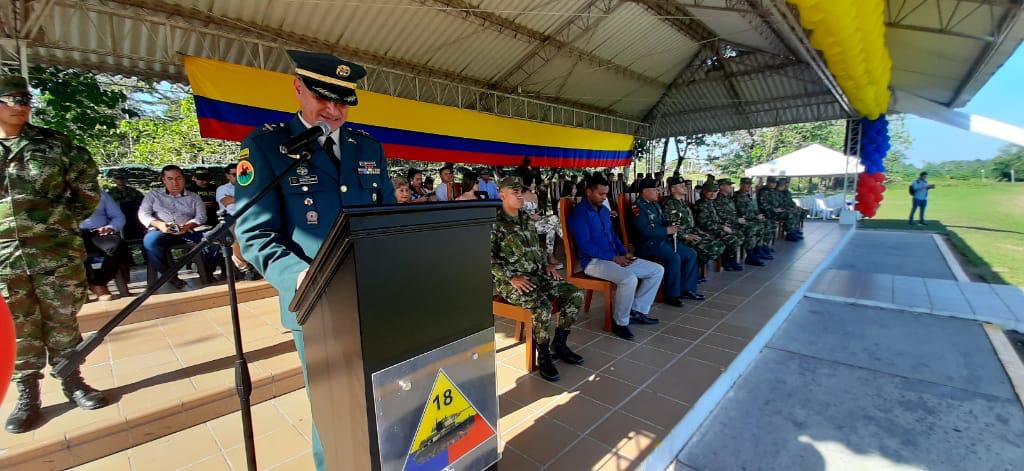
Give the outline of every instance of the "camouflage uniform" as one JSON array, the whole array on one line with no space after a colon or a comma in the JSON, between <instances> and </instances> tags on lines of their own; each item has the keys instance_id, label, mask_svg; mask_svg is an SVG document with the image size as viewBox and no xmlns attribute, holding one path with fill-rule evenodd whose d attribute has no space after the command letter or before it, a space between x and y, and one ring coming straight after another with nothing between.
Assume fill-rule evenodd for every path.
<instances>
[{"instance_id":1,"label":"camouflage uniform","mask_svg":"<svg viewBox=\"0 0 1024 471\"><path fill-rule=\"evenodd\" d=\"M782 209L783 205L783 196L777 189L764 187L758 194L758 203L766 217L771 220L777 222L781 221L784 225L784 230L788 233L794 230L797 226L798 221L793 213L775 211L775 209Z\"/></svg>"},{"instance_id":2,"label":"camouflage uniform","mask_svg":"<svg viewBox=\"0 0 1024 471\"><path fill-rule=\"evenodd\" d=\"M729 226L733 228L737 235L741 235L744 242L744 247L748 252L755 247L759 246L762 235L760 226L754 221L748 220L745 215L740 213L737 208L735 194L729 195L719 193L718 197L713 202L718 214ZM744 222L740 223L739 218L744 218Z\"/></svg>"},{"instance_id":3,"label":"camouflage uniform","mask_svg":"<svg viewBox=\"0 0 1024 471\"><path fill-rule=\"evenodd\" d=\"M740 191L734 193L733 197L738 214L746 219L748 224L757 225L759 232L759 237L755 246L766 246L770 244L774 237L774 230L775 224L766 217L763 221L758 219L761 214L758 207L757 202L750 194Z\"/></svg>"},{"instance_id":4,"label":"camouflage uniform","mask_svg":"<svg viewBox=\"0 0 1024 471\"><path fill-rule=\"evenodd\" d=\"M725 244L705 233L698 231L695 226L693 215L685 200L668 197L663 203L663 211L665 219L668 223L679 227L679 241L685 241L685 235L693 234L699 236L700 240L696 242L686 241L686 245L694 249L698 254L698 263L703 264L715 259L725 251Z\"/></svg>"},{"instance_id":5,"label":"camouflage uniform","mask_svg":"<svg viewBox=\"0 0 1024 471\"><path fill-rule=\"evenodd\" d=\"M792 211L794 212L788 213L791 220L792 227L794 230L799 229L799 224L807 216L807 210L796 205L792 195L787 186L787 190L776 191L780 200L780 207L788 211Z\"/></svg>"},{"instance_id":6,"label":"camouflage uniform","mask_svg":"<svg viewBox=\"0 0 1024 471\"><path fill-rule=\"evenodd\" d=\"M503 211L499 211L491 233L491 270L496 291L508 302L532 311L536 343L545 344L551 340L550 327L554 301L558 303L560 309L558 329L568 329L574 323L583 303L583 291L563 280L553 280L545 271L546 257L540 246L537 234L528 215L521 211L517 217L510 216ZM526 276L535 287L531 292L523 293L514 288L510 280L519 275Z\"/></svg>"},{"instance_id":7,"label":"camouflage uniform","mask_svg":"<svg viewBox=\"0 0 1024 471\"><path fill-rule=\"evenodd\" d=\"M91 215L101 199L97 165L85 149L72 143L65 135L27 123L19 136L11 140L0 140L0 167L4 172L5 185L0 185L0 292L7 300L14 318L17 335L17 356L14 375L15 380L39 377L48 357L52 366L58 363L63 355L81 341L76 315L87 298L84 266L85 254L84 242L78 233L78 223Z\"/></svg>"},{"instance_id":8,"label":"camouflage uniform","mask_svg":"<svg viewBox=\"0 0 1024 471\"><path fill-rule=\"evenodd\" d=\"M717 213L716 207L713 201L707 198L703 198L696 203L694 208L695 212L697 227L706 233L723 243L725 247L724 256L731 259L735 257L738 250L743 241L736 232L730 233L724 230L723 226L729 223Z\"/></svg>"}]
</instances>

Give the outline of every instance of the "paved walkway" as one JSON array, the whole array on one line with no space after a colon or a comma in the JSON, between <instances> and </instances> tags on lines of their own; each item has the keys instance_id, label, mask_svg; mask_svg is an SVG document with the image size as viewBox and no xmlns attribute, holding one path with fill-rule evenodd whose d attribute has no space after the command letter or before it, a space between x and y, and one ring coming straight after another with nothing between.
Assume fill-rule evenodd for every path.
<instances>
[{"instance_id":1,"label":"paved walkway","mask_svg":"<svg viewBox=\"0 0 1024 471\"><path fill-rule=\"evenodd\" d=\"M675 465L680 470L753 469L764 470L877 469L1019 469L1024 459L1024 411L981 325L975 319L1019 322L1024 299L1019 288L955 282L948 267L940 271L931 262L932 257L942 260L933 241L908 234L857 232L842 255L818 278L784 324L680 452ZM907 248L896 265L888 248L871 253L863 248L888 242Z\"/></svg>"}]
</instances>

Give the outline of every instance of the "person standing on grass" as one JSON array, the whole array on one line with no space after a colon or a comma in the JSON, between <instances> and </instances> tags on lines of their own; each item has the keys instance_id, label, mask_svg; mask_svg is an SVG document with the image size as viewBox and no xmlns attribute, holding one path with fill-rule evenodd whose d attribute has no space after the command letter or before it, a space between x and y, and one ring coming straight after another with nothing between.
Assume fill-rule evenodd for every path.
<instances>
[{"instance_id":1,"label":"person standing on grass","mask_svg":"<svg viewBox=\"0 0 1024 471\"><path fill-rule=\"evenodd\" d=\"M908 219L908 224L913 225L914 213L920 207L919 218L919 225L925 225L925 211L927 204L928 191L935 188L935 184L929 184L927 180L928 176L928 172L921 172L918 179L913 182L910 186L910 192L912 196L912 209Z\"/></svg>"}]
</instances>

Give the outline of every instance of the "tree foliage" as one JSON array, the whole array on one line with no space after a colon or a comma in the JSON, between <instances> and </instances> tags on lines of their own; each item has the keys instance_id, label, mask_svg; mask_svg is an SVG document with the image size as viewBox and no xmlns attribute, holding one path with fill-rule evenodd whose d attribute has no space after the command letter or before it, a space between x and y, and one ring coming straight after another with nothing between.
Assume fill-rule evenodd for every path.
<instances>
[{"instance_id":1,"label":"tree foliage","mask_svg":"<svg viewBox=\"0 0 1024 471\"><path fill-rule=\"evenodd\" d=\"M1010 144L1001 148L998 155L991 160L991 174L993 178L1000 180L1007 181L1011 181L1011 170L1014 170L1014 174L1013 181L1021 181L1024 177L1024 147Z\"/></svg>"},{"instance_id":2,"label":"tree foliage","mask_svg":"<svg viewBox=\"0 0 1024 471\"><path fill-rule=\"evenodd\" d=\"M190 96L185 96L174 107L170 107L163 115L142 117L137 119L121 121L119 130L129 151L121 163L134 163L158 166L169 164L188 165L225 162L237 159L238 151L238 143L209 139L204 139L200 137L194 99Z\"/></svg>"}]
</instances>

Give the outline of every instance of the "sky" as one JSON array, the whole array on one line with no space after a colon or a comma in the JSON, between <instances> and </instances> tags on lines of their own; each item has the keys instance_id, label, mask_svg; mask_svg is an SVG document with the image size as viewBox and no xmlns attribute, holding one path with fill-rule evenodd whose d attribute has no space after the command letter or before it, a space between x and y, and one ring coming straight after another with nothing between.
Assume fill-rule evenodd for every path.
<instances>
[{"instance_id":1,"label":"sky","mask_svg":"<svg viewBox=\"0 0 1024 471\"><path fill-rule=\"evenodd\" d=\"M925 161L936 162L951 160L963 160L986 159L994 157L1005 142L911 115L906 116L906 126L914 142L908 154L909 163L919 166ZM1024 47L1022 47L1004 64L961 111L987 117L1020 127L1024 127L1024 58Z\"/></svg>"}]
</instances>

